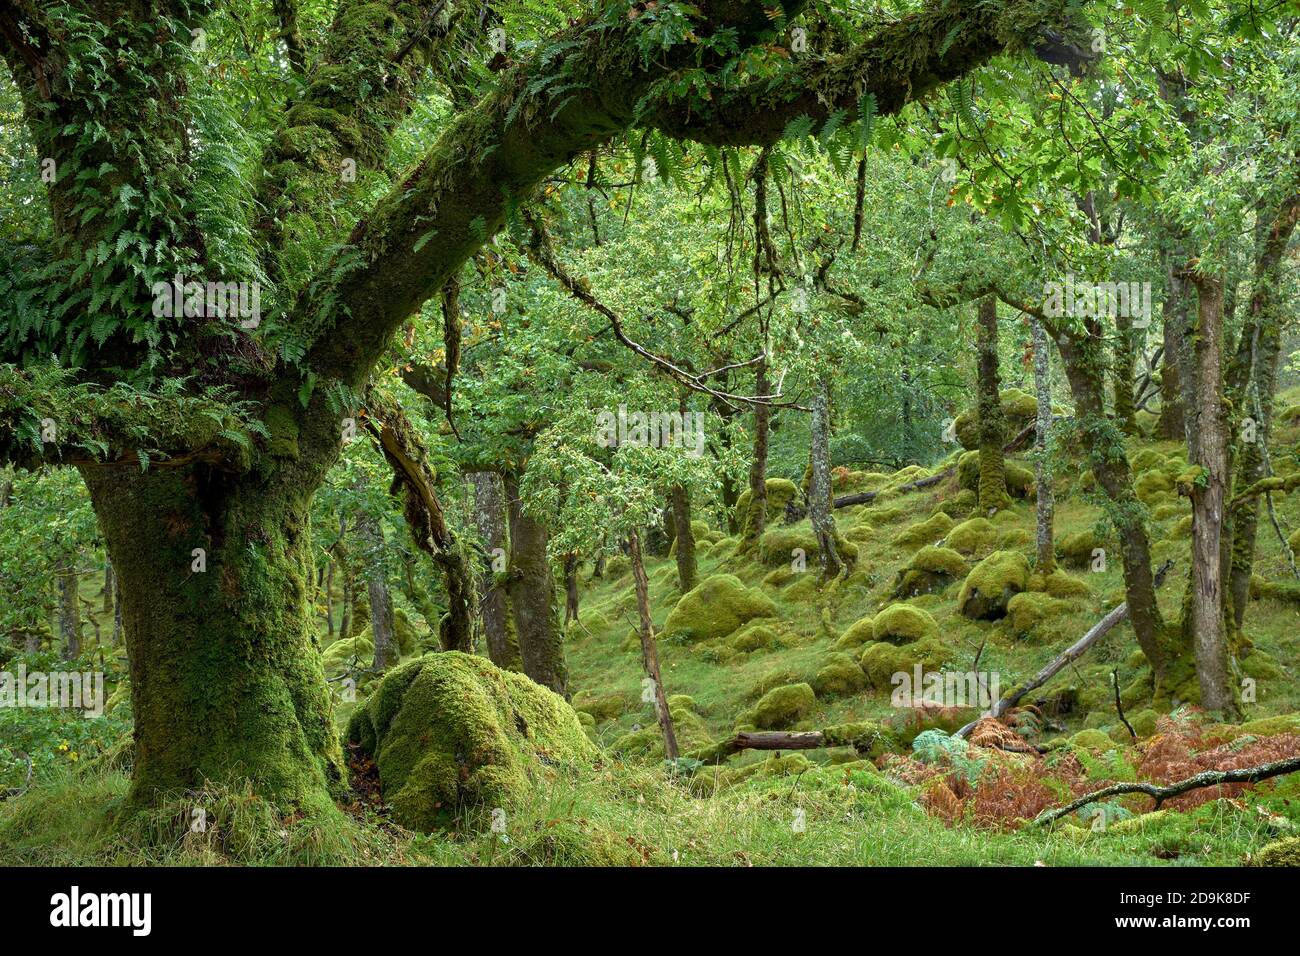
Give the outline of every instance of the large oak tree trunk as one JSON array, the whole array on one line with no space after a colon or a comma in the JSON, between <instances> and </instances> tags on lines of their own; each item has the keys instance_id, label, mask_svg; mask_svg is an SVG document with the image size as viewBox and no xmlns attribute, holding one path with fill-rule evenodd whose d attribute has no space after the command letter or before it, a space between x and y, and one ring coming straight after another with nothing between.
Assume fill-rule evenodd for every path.
<instances>
[{"instance_id":1,"label":"large oak tree trunk","mask_svg":"<svg viewBox=\"0 0 1300 956\"><path fill-rule=\"evenodd\" d=\"M374 648L373 667L375 671L384 671L398 661L400 654L394 638L392 603L386 580L383 561L384 541L382 528L375 517L363 513L358 517L357 528L365 552L363 556L364 576L369 599L371 628Z\"/></svg>"},{"instance_id":2,"label":"large oak tree trunk","mask_svg":"<svg viewBox=\"0 0 1300 956\"><path fill-rule=\"evenodd\" d=\"M555 584L548 558L548 531L544 525L526 513L519 496L517 475L507 474L504 478L511 542L508 578L508 590L524 672L535 681L567 697L567 668L555 602Z\"/></svg>"},{"instance_id":3,"label":"large oak tree trunk","mask_svg":"<svg viewBox=\"0 0 1300 956\"><path fill-rule=\"evenodd\" d=\"M1035 432L1036 516L1036 570L1045 575L1055 570L1054 535L1054 499L1050 458L1051 450L1050 441L1053 414L1051 405L1050 364L1046 334L1039 320L1030 318L1033 349L1033 368L1037 409Z\"/></svg>"},{"instance_id":4,"label":"large oak tree trunk","mask_svg":"<svg viewBox=\"0 0 1300 956\"><path fill-rule=\"evenodd\" d=\"M342 760L311 614L312 553L309 518L312 493L323 468L306 475L273 467L235 476L200 466L149 469L89 468L82 470L120 583L123 626L130 662L135 751L131 797L136 804L199 788L208 780L239 787L246 779L258 793L283 804L323 807L342 779Z\"/></svg>"}]
</instances>

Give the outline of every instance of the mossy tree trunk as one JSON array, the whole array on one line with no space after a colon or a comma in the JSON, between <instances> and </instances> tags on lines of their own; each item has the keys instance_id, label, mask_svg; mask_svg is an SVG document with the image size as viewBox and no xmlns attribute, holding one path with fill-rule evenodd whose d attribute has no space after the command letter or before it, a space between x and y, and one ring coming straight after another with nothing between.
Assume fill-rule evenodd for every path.
<instances>
[{"instance_id":1,"label":"mossy tree trunk","mask_svg":"<svg viewBox=\"0 0 1300 956\"><path fill-rule=\"evenodd\" d=\"M578 620L580 599L579 580L578 573L580 564L578 552L569 552L564 556L563 569L565 588L565 605L564 622L566 626L571 622Z\"/></svg>"},{"instance_id":2,"label":"mossy tree trunk","mask_svg":"<svg viewBox=\"0 0 1300 956\"><path fill-rule=\"evenodd\" d=\"M313 561L310 534L310 500L324 470L266 468L235 475L203 465L151 468L89 467L82 469L120 583L123 626L130 662L135 749L131 797L137 804L198 789L208 780L237 787L248 780L256 792L282 804L320 807L342 779L342 761L310 606Z\"/></svg>"},{"instance_id":3,"label":"mossy tree trunk","mask_svg":"<svg viewBox=\"0 0 1300 956\"><path fill-rule=\"evenodd\" d=\"M500 476L492 472L478 471L470 475L474 491L473 513L477 530L487 551L486 562L480 579L481 609L488 654L493 663L504 669L522 671L522 665L506 588L504 584L507 552L505 508ZM503 575L499 579L496 570L499 566Z\"/></svg>"},{"instance_id":4,"label":"mossy tree trunk","mask_svg":"<svg viewBox=\"0 0 1300 956\"><path fill-rule=\"evenodd\" d=\"M1033 369L1037 409L1035 432L1036 521L1036 569L1039 573L1048 574L1055 570L1054 533L1054 499L1051 468L1052 402L1051 398L1050 365L1047 337L1041 322L1031 317L1030 322L1033 347Z\"/></svg>"},{"instance_id":5,"label":"mossy tree trunk","mask_svg":"<svg viewBox=\"0 0 1300 956\"><path fill-rule=\"evenodd\" d=\"M1187 308L1185 285L1172 266L1166 265L1165 300L1162 307L1163 347L1161 370L1161 408L1155 431L1156 438L1168 440L1186 440L1185 408L1181 381L1182 355L1185 346L1184 336Z\"/></svg>"},{"instance_id":6,"label":"mossy tree trunk","mask_svg":"<svg viewBox=\"0 0 1300 956\"><path fill-rule=\"evenodd\" d=\"M675 760L679 755L671 713L667 704L660 671L655 634L651 616L648 593L648 584L638 532L634 528L629 534L629 553L633 574L640 622L639 633L644 669L649 682L657 718L664 740L665 758Z\"/></svg>"},{"instance_id":7,"label":"mossy tree trunk","mask_svg":"<svg viewBox=\"0 0 1300 956\"><path fill-rule=\"evenodd\" d=\"M1126 435L1138 434L1134 391L1135 385L1135 369L1137 346L1137 331L1134 327L1132 318L1121 309L1116 316L1116 333L1112 362L1112 384L1114 396L1114 413L1117 424Z\"/></svg>"},{"instance_id":8,"label":"mossy tree trunk","mask_svg":"<svg viewBox=\"0 0 1300 956\"><path fill-rule=\"evenodd\" d=\"M1239 709L1229 683L1228 640L1225 623L1224 523L1229 474L1229 449L1226 405L1223 392L1223 280L1193 272L1188 273L1198 292L1198 318L1194 355L1199 401L1192 411L1192 428L1197 437L1192 460L1202 471L1192 486L1192 595L1189 626L1201 695L1201 705L1212 712L1234 716Z\"/></svg>"},{"instance_id":9,"label":"mossy tree trunk","mask_svg":"<svg viewBox=\"0 0 1300 956\"><path fill-rule=\"evenodd\" d=\"M754 445L748 483L750 498L745 514L739 517L742 523L742 538L741 549L751 548L762 535L766 527L767 509L766 479L771 411L770 405L759 403L754 405ZM768 394L769 388L767 363L765 359L757 363L755 375L755 395L764 396Z\"/></svg>"},{"instance_id":10,"label":"mossy tree trunk","mask_svg":"<svg viewBox=\"0 0 1300 956\"><path fill-rule=\"evenodd\" d=\"M1236 488L1246 488L1270 474L1268 453L1283 322L1279 289L1283 256L1300 219L1300 195L1294 194L1286 199L1272 216L1262 216L1258 229L1255 271L1248 315L1244 322L1235 362L1236 381L1229 381L1230 399L1241 415L1254 421L1253 441L1241 441ZM1257 538L1259 499L1253 496L1233 511L1233 537L1229 591L1236 630L1241 630L1247 606Z\"/></svg>"},{"instance_id":11,"label":"mossy tree trunk","mask_svg":"<svg viewBox=\"0 0 1300 956\"><path fill-rule=\"evenodd\" d=\"M831 511L830 455L829 445L830 429L830 379L823 376L818 382L812 398L811 425L811 476L808 495L810 522L817 540L821 575L824 581L835 577L846 571L846 564L838 549L836 526Z\"/></svg>"},{"instance_id":12,"label":"mossy tree trunk","mask_svg":"<svg viewBox=\"0 0 1300 956\"><path fill-rule=\"evenodd\" d=\"M1153 670L1157 699L1167 695L1170 687L1183 678L1180 667L1184 655L1176 629L1167 628L1158 606L1151 563L1150 544L1143 516L1145 512L1136 497L1122 435L1104 412L1105 364L1101 327L1090 318L1082 331L1057 333L1057 341L1074 401L1081 443L1089 451L1091 468L1110 505L1109 514L1119 536L1129 617L1139 645Z\"/></svg>"},{"instance_id":13,"label":"mossy tree trunk","mask_svg":"<svg viewBox=\"0 0 1300 956\"><path fill-rule=\"evenodd\" d=\"M680 594L685 594L696 586L697 579L697 560L695 540L691 526L691 503L689 493L685 487L679 484L674 486L671 493L672 509L676 546L675 555Z\"/></svg>"},{"instance_id":14,"label":"mossy tree trunk","mask_svg":"<svg viewBox=\"0 0 1300 956\"><path fill-rule=\"evenodd\" d=\"M398 661L400 654L395 642L391 596L386 579L384 556L385 543L382 527L374 516L362 512L357 518L357 531L363 547L363 574L369 600L371 629L374 648L373 667L376 671L386 670Z\"/></svg>"},{"instance_id":15,"label":"mossy tree trunk","mask_svg":"<svg viewBox=\"0 0 1300 956\"><path fill-rule=\"evenodd\" d=\"M548 558L548 532L545 526L526 512L519 496L517 475L508 472L504 477L511 543L507 586L524 673L535 681L567 697L567 668L555 602L555 584Z\"/></svg>"},{"instance_id":16,"label":"mossy tree trunk","mask_svg":"<svg viewBox=\"0 0 1300 956\"><path fill-rule=\"evenodd\" d=\"M977 329L977 402L979 421L979 508L987 515L1010 505L1010 497L1007 491L1003 450L1005 438L1005 425L1000 396L998 340L997 300L994 295L987 295L979 303Z\"/></svg>"}]
</instances>

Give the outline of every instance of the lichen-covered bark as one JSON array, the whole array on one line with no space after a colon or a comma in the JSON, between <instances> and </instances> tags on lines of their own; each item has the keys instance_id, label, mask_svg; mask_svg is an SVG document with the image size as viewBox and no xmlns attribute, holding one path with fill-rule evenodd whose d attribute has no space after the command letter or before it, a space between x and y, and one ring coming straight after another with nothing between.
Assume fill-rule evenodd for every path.
<instances>
[{"instance_id":1,"label":"lichen-covered bark","mask_svg":"<svg viewBox=\"0 0 1300 956\"><path fill-rule=\"evenodd\" d=\"M1123 314L1116 314L1116 336L1113 350L1112 369L1112 383L1114 395L1114 416L1119 427L1126 435L1136 435L1138 431L1135 414L1134 390L1135 382L1135 331L1131 316Z\"/></svg>"},{"instance_id":2,"label":"lichen-covered bark","mask_svg":"<svg viewBox=\"0 0 1300 956\"><path fill-rule=\"evenodd\" d=\"M548 532L544 524L527 514L520 499L517 476L512 473L503 477L508 511L511 545L507 585L524 673L535 681L568 698L568 674L555 602L555 584L548 558Z\"/></svg>"},{"instance_id":3,"label":"lichen-covered bark","mask_svg":"<svg viewBox=\"0 0 1300 956\"><path fill-rule=\"evenodd\" d=\"M364 550L363 561L365 582L370 604L370 621L374 647L373 670L384 671L398 661L400 654L394 638L393 615L391 597L387 584L383 560L384 540L382 528L373 516L363 513L357 519L357 528Z\"/></svg>"},{"instance_id":4,"label":"lichen-covered bark","mask_svg":"<svg viewBox=\"0 0 1300 956\"><path fill-rule=\"evenodd\" d=\"M1036 571L1043 574L1051 573L1055 568L1054 535L1054 496L1052 484L1051 461L1052 408L1049 359L1047 337L1041 322L1036 319L1030 319L1033 348L1033 368L1037 409L1035 432L1036 521Z\"/></svg>"},{"instance_id":5,"label":"lichen-covered bark","mask_svg":"<svg viewBox=\"0 0 1300 956\"><path fill-rule=\"evenodd\" d=\"M479 471L472 473L470 477L474 490L474 504L473 511L476 527L487 551L485 566L480 576L481 612L489 657L496 666L511 670L523 670L505 587L499 585L492 565L494 560L502 559L506 556L505 517L500 477L491 472Z\"/></svg>"},{"instance_id":6,"label":"lichen-covered bark","mask_svg":"<svg viewBox=\"0 0 1300 956\"><path fill-rule=\"evenodd\" d=\"M240 477L200 467L178 468L88 468L83 471L121 585L123 626L130 660L136 750L131 797L137 805L201 788L206 780L237 786L247 779L256 792L283 805L321 808L342 780L342 762L309 604L312 563L309 517L313 482L301 482L275 467Z\"/></svg>"},{"instance_id":7,"label":"lichen-covered bark","mask_svg":"<svg viewBox=\"0 0 1300 956\"><path fill-rule=\"evenodd\" d=\"M58 574L57 578L59 613L58 618L64 658L71 660L81 653L80 632L80 617L78 601L78 575L75 564L76 554L66 555L65 564Z\"/></svg>"},{"instance_id":8,"label":"lichen-covered bark","mask_svg":"<svg viewBox=\"0 0 1300 956\"><path fill-rule=\"evenodd\" d=\"M1188 619L1203 707L1213 712L1231 715L1239 710L1229 684L1227 632L1225 627L1223 535L1229 468L1226 410L1223 392L1223 287L1221 279L1190 273L1198 294L1198 320L1194 351L1199 401L1192 411L1192 427L1198 436L1192 461L1201 467L1201 474L1191 487L1192 517L1192 597Z\"/></svg>"},{"instance_id":9,"label":"lichen-covered bark","mask_svg":"<svg viewBox=\"0 0 1300 956\"><path fill-rule=\"evenodd\" d=\"M689 493L686 488L680 485L675 485L671 493L673 522L675 533L675 554L680 594L684 594L695 587L697 579L697 559L695 542L691 526L691 505Z\"/></svg>"},{"instance_id":10,"label":"lichen-covered bark","mask_svg":"<svg viewBox=\"0 0 1300 956\"><path fill-rule=\"evenodd\" d=\"M1141 506L1133 490L1132 475L1121 434L1106 415L1104 406L1105 364L1101 328L1091 319L1083 332L1059 335L1057 341L1074 401L1082 446L1089 449L1091 469L1110 503L1109 514L1119 536L1129 617L1141 650L1153 669L1157 700L1167 700L1173 689L1185 679L1185 653L1175 629L1167 628L1158 606L1150 555L1150 544Z\"/></svg>"},{"instance_id":11,"label":"lichen-covered bark","mask_svg":"<svg viewBox=\"0 0 1300 956\"><path fill-rule=\"evenodd\" d=\"M835 523L831 512L830 454L829 447L830 425L830 380L822 377L813 393L811 419L811 477L808 494L810 522L818 543L818 552L822 578L828 580L841 574L846 567L837 545Z\"/></svg>"},{"instance_id":12,"label":"lichen-covered bark","mask_svg":"<svg viewBox=\"0 0 1300 956\"><path fill-rule=\"evenodd\" d=\"M1183 280L1171 266L1167 266L1165 296L1162 310L1163 324L1163 349L1161 369L1161 409L1155 431L1156 437L1168 440L1185 440L1185 408L1181 382L1182 354L1185 347L1184 337L1187 307Z\"/></svg>"},{"instance_id":13,"label":"lichen-covered bark","mask_svg":"<svg viewBox=\"0 0 1300 956\"><path fill-rule=\"evenodd\" d=\"M997 307L997 297L988 294L979 303L977 330L977 402L979 425L979 507L986 515L1010 505L1010 497L1007 491L1003 450L1005 427L1000 398Z\"/></svg>"},{"instance_id":14,"label":"lichen-covered bark","mask_svg":"<svg viewBox=\"0 0 1300 956\"><path fill-rule=\"evenodd\" d=\"M633 573L640 624L639 633L645 674L652 683L652 690L656 714L664 740L665 758L675 760L679 754L671 712L667 704L659 666L654 629L651 618L648 591L648 584L638 533L633 529L629 534L629 552Z\"/></svg>"}]
</instances>

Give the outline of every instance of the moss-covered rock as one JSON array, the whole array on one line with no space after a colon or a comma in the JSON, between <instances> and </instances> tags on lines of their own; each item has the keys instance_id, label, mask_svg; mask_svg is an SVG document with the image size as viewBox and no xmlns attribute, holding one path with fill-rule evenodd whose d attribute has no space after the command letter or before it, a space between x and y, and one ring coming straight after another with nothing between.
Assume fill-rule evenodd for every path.
<instances>
[{"instance_id":1,"label":"moss-covered rock","mask_svg":"<svg viewBox=\"0 0 1300 956\"><path fill-rule=\"evenodd\" d=\"M1091 588L1084 582L1057 568L1048 575L1036 574L1031 575L1026 590L1046 593L1052 597L1065 600L1090 596Z\"/></svg>"},{"instance_id":2,"label":"moss-covered rock","mask_svg":"<svg viewBox=\"0 0 1300 956\"><path fill-rule=\"evenodd\" d=\"M894 596L906 598L943 591L951 584L965 577L968 569L965 560L959 552L945 547L926 546L920 549L900 572Z\"/></svg>"},{"instance_id":3,"label":"moss-covered rock","mask_svg":"<svg viewBox=\"0 0 1300 956\"><path fill-rule=\"evenodd\" d=\"M730 637L727 642L730 647L741 652L748 653L776 646L779 642L779 635L773 627L764 623L753 623L743 627Z\"/></svg>"},{"instance_id":4,"label":"moss-covered rock","mask_svg":"<svg viewBox=\"0 0 1300 956\"><path fill-rule=\"evenodd\" d=\"M464 809L508 807L524 801L530 791L568 768L588 764L598 756L573 709L560 696L519 674L499 669L485 658L458 652L432 653L397 666L384 677L368 700L356 709L347 726L346 739L375 761L384 797L398 823L427 833L455 820Z\"/></svg>"},{"instance_id":5,"label":"moss-covered rock","mask_svg":"<svg viewBox=\"0 0 1300 956\"><path fill-rule=\"evenodd\" d=\"M869 686L878 690L888 690L892 687L891 678L899 672L911 675L916 665L920 665L924 671L936 671L951 659L951 651L936 637L931 636L908 644L898 645L885 642L877 642L867 646L859 659L859 663L867 677Z\"/></svg>"},{"instance_id":6,"label":"moss-covered rock","mask_svg":"<svg viewBox=\"0 0 1300 956\"><path fill-rule=\"evenodd\" d=\"M940 510L926 520L910 525L894 537L891 543L897 546L909 546L932 545L944 537L954 525L953 518Z\"/></svg>"},{"instance_id":7,"label":"moss-covered rock","mask_svg":"<svg viewBox=\"0 0 1300 956\"><path fill-rule=\"evenodd\" d=\"M1037 403L1034 397L1021 389L1009 388L1001 391L999 396L1006 430L1003 445L1035 419L1037 412ZM954 430L959 441L965 449L978 449L979 441L978 410L973 407L960 413L954 421Z\"/></svg>"},{"instance_id":8,"label":"moss-covered rock","mask_svg":"<svg viewBox=\"0 0 1300 956\"><path fill-rule=\"evenodd\" d=\"M720 574L708 577L679 600L664 624L664 636L689 641L703 641L727 636L754 618L775 616L777 612L774 603L759 591L747 588L735 575Z\"/></svg>"},{"instance_id":9,"label":"moss-covered rock","mask_svg":"<svg viewBox=\"0 0 1300 956\"><path fill-rule=\"evenodd\" d=\"M1252 855L1251 862L1253 866L1272 867L1300 867L1300 837L1289 837L1271 842Z\"/></svg>"},{"instance_id":10,"label":"moss-covered rock","mask_svg":"<svg viewBox=\"0 0 1300 956\"><path fill-rule=\"evenodd\" d=\"M1105 545L1101 538L1091 529L1064 536L1058 540L1056 547L1057 556L1065 566L1075 568L1088 568L1093 560L1093 552L1098 549L1104 549Z\"/></svg>"},{"instance_id":11,"label":"moss-covered rock","mask_svg":"<svg viewBox=\"0 0 1300 956\"><path fill-rule=\"evenodd\" d=\"M873 619L869 616L857 621L846 630L838 639L835 646L838 650L849 651L857 649L873 640Z\"/></svg>"},{"instance_id":12,"label":"moss-covered rock","mask_svg":"<svg viewBox=\"0 0 1300 956\"><path fill-rule=\"evenodd\" d=\"M817 697L826 698L852 695L864 689L866 685L866 677L858 663L847 653L839 652L833 654L818 671L811 684Z\"/></svg>"},{"instance_id":13,"label":"moss-covered rock","mask_svg":"<svg viewBox=\"0 0 1300 956\"><path fill-rule=\"evenodd\" d=\"M948 532L944 545L963 554L972 555L992 550L997 539L997 529L986 517L975 517L956 525Z\"/></svg>"},{"instance_id":14,"label":"moss-covered rock","mask_svg":"<svg viewBox=\"0 0 1300 956\"><path fill-rule=\"evenodd\" d=\"M791 480L780 478L768 478L765 482L767 504L765 526L781 522L788 504L795 499L799 492L795 484ZM738 526L746 532L750 527L750 505L752 498L752 491L747 487L737 499L736 512Z\"/></svg>"},{"instance_id":15,"label":"moss-covered rock","mask_svg":"<svg viewBox=\"0 0 1300 956\"><path fill-rule=\"evenodd\" d=\"M1035 631L1040 624L1069 615L1073 607L1069 602L1056 599L1045 593L1025 591L1013 596L1007 603L1007 617L1013 634L1026 635Z\"/></svg>"},{"instance_id":16,"label":"moss-covered rock","mask_svg":"<svg viewBox=\"0 0 1300 956\"><path fill-rule=\"evenodd\" d=\"M816 704L815 692L808 683L797 683L774 688L766 693L754 706L743 715L742 722L750 724L760 729L776 729L788 727L805 717Z\"/></svg>"},{"instance_id":17,"label":"moss-covered rock","mask_svg":"<svg viewBox=\"0 0 1300 956\"><path fill-rule=\"evenodd\" d=\"M1025 590L1029 576L1029 565L1024 555L1014 551L999 551L993 553L975 566L965 580L958 598L959 612L966 617L979 620L996 620L1006 615L1008 602L1016 594Z\"/></svg>"},{"instance_id":18,"label":"moss-covered rock","mask_svg":"<svg viewBox=\"0 0 1300 956\"><path fill-rule=\"evenodd\" d=\"M1148 470L1138 476L1134 483L1134 490L1138 498L1145 504L1152 505L1159 501L1167 500L1174 490L1174 477L1161 470Z\"/></svg>"},{"instance_id":19,"label":"moss-covered rock","mask_svg":"<svg viewBox=\"0 0 1300 956\"><path fill-rule=\"evenodd\" d=\"M597 694L587 691L580 691L573 696L572 705L576 712L590 714L596 722L600 722L615 719L623 714L627 707L627 703L623 696L615 693L607 694Z\"/></svg>"},{"instance_id":20,"label":"moss-covered rock","mask_svg":"<svg viewBox=\"0 0 1300 956\"><path fill-rule=\"evenodd\" d=\"M809 567L819 560L820 547L816 536L809 528L779 527L767 530L760 539L758 546L760 558L766 564L774 566L789 565L799 556L799 551ZM850 564L856 561L859 547L851 541L837 535L836 543L842 557Z\"/></svg>"},{"instance_id":21,"label":"moss-covered rock","mask_svg":"<svg viewBox=\"0 0 1300 956\"><path fill-rule=\"evenodd\" d=\"M374 659L374 647L368 627L356 636L335 641L324 650L322 660L327 677L336 677L346 672L371 667Z\"/></svg>"},{"instance_id":22,"label":"moss-covered rock","mask_svg":"<svg viewBox=\"0 0 1300 956\"><path fill-rule=\"evenodd\" d=\"M938 637L938 626L934 619L927 611L906 603L897 603L889 606L878 613L872 623L872 640L898 644L910 643L928 637Z\"/></svg>"},{"instance_id":23,"label":"moss-covered rock","mask_svg":"<svg viewBox=\"0 0 1300 956\"><path fill-rule=\"evenodd\" d=\"M1084 749L1098 751L1107 751L1115 749L1116 744L1108 735L1099 729L1086 729L1080 731L1070 738L1071 745Z\"/></svg>"},{"instance_id":24,"label":"moss-covered rock","mask_svg":"<svg viewBox=\"0 0 1300 956\"><path fill-rule=\"evenodd\" d=\"M1284 734L1300 734L1300 714L1288 714L1252 720L1241 724L1239 730L1242 735L1252 735L1258 737L1272 736Z\"/></svg>"}]
</instances>

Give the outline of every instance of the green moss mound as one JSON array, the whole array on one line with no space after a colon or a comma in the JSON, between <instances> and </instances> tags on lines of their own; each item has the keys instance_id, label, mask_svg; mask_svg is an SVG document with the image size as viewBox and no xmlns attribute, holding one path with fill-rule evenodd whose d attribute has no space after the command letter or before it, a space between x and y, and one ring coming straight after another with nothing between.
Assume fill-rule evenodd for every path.
<instances>
[{"instance_id":1,"label":"green moss mound","mask_svg":"<svg viewBox=\"0 0 1300 956\"><path fill-rule=\"evenodd\" d=\"M959 552L945 547L927 546L920 549L901 571L895 589L895 596L906 598L943 591L954 582L965 577L968 569L964 558Z\"/></svg>"},{"instance_id":2,"label":"green moss mound","mask_svg":"<svg viewBox=\"0 0 1300 956\"><path fill-rule=\"evenodd\" d=\"M760 729L776 729L788 727L805 717L816 705L816 697L812 687L807 682L776 687L769 691L749 710L743 716L742 723L751 724Z\"/></svg>"},{"instance_id":3,"label":"green moss mound","mask_svg":"<svg viewBox=\"0 0 1300 956\"><path fill-rule=\"evenodd\" d=\"M680 599L664 624L664 635L695 642L725 637L754 618L777 616L776 605L759 591L747 588L735 575L721 574L707 578Z\"/></svg>"},{"instance_id":4,"label":"green moss mound","mask_svg":"<svg viewBox=\"0 0 1300 956\"><path fill-rule=\"evenodd\" d=\"M791 480L780 478L768 478L765 482L767 505L765 526L780 522L788 504L798 495L798 488ZM736 514L739 527L747 533L751 526L750 506L752 499L752 491L747 487L737 499Z\"/></svg>"},{"instance_id":5,"label":"green moss mound","mask_svg":"<svg viewBox=\"0 0 1300 956\"><path fill-rule=\"evenodd\" d=\"M971 555L992 550L997 540L997 529L987 518L975 517L953 527L944 542L945 546L963 554Z\"/></svg>"},{"instance_id":6,"label":"green moss mound","mask_svg":"<svg viewBox=\"0 0 1300 956\"><path fill-rule=\"evenodd\" d=\"M590 764L598 755L573 709L558 695L519 674L501 670L484 658L458 652L428 654L390 670L368 700L354 711L346 731L347 741L375 760L384 797L398 824L429 833L453 821L463 809L507 808L525 800L529 789L569 765Z\"/></svg>"},{"instance_id":7,"label":"green moss mound","mask_svg":"<svg viewBox=\"0 0 1300 956\"><path fill-rule=\"evenodd\" d=\"M925 638L938 636L938 625L932 616L924 610L909 604L901 603L891 605L882 610L872 622L872 635L874 640L898 644L914 642Z\"/></svg>"},{"instance_id":8,"label":"green moss mound","mask_svg":"<svg viewBox=\"0 0 1300 956\"><path fill-rule=\"evenodd\" d=\"M1031 575L1026 590L1045 593L1052 597L1065 600L1075 598L1088 597L1091 593L1091 589L1085 582L1073 577L1059 568L1046 575L1038 574Z\"/></svg>"},{"instance_id":9,"label":"green moss mound","mask_svg":"<svg viewBox=\"0 0 1300 956\"><path fill-rule=\"evenodd\" d=\"M840 636L835 645L838 650L847 651L859 648L873 640L873 618L869 616L859 620L852 625Z\"/></svg>"},{"instance_id":10,"label":"green moss mound","mask_svg":"<svg viewBox=\"0 0 1300 956\"><path fill-rule=\"evenodd\" d=\"M775 629L764 623L755 623L742 628L728 640L729 646L738 651L747 653L772 647L779 643L779 636Z\"/></svg>"},{"instance_id":11,"label":"green moss mound","mask_svg":"<svg viewBox=\"0 0 1300 956\"><path fill-rule=\"evenodd\" d=\"M1058 558L1065 566L1075 568L1088 568L1092 562L1094 550L1106 548L1103 541L1092 529L1064 536L1057 542L1056 551Z\"/></svg>"},{"instance_id":12,"label":"green moss mound","mask_svg":"<svg viewBox=\"0 0 1300 956\"><path fill-rule=\"evenodd\" d=\"M325 649L322 659L327 676L336 677L350 670L356 670L370 667L374 658L374 646L368 628L357 636L335 641Z\"/></svg>"},{"instance_id":13,"label":"green moss mound","mask_svg":"<svg viewBox=\"0 0 1300 956\"><path fill-rule=\"evenodd\" d=\"M847 696L860 692L866 685L866 677L858 663L847 653L839 652L831 655L830 659L819 669L811 684L817 697L828 698Z\"/></svg>"},{"instance_id":14,"label":"green moss mound","mask_svg":"<svg viewBox=\"0 0 1300 956\"><path fill-rule=\"evenodd\" d=\"M1252 865L1267 867L1300 867L1300 837L1290 837L1274 841L1264 846L1251 859Z\"/></svg>"},{"instance_id":15,"label":"green moss mound","mask_svg":"<svg viewBox=\"0 0 1300 956\"><path fill-rule=\"evenodd\" d=\"M1007 617L1013 634L1023 636L1032 634L1044 623L1058 621L1071 613L1073 607L1070 603L1040 592L1024 591L1013 596L1007 603Z\"/></svg>"},{"instance_id":16,"label":"green moss mound","mask_svg":"<svg viewBox=\"0 0 1300 956\"><path fill-rule=\"evenodd\" d=\"M889 690L892 686L891 678L898 673L911 674L918 663L926 671L936 671L951 659L951 651L936 637L927 637L912 643L900 645L883 642L873 643L864 650L859 662L867 678L869 686L877 690Z\"/></svg>"},{"instance_id":17,"label":"green moss mound","mask_svg":"<svg viewBox=\"0 0 1300 956\"><path fill-rule=\"evenodd\" d=\"M760 539L758 547L760 559L770 566L788 565L797 558L796 550L801 550L806 561L810 566L817 561L820 551L818 539L812 531L806 528L782 527L766 531ZM858 545L837 535L836 542L842 557L850 564L856 561L858 554Z\"/></svg>"},{"instance_id":18,"label":"green moss mound","mask_svg":"<svg viewBox=\"0 0 1300 956\"><path fill-rule=\"evenodd\" d=\"M1002 444L1005 444L1037 417L1037 403L1035 397L1020 389L1009 388L1000 392L1000 400L1006 431ZM977 449L979 444L978 409L973 407L963 411L955 420L954 427L957 438L964 448L970 450Z\"/></svg>"},{"instance_id":19,"label":"green moss mound","mask_svg":"<svg viewBox=\"0 0 1300 956\"><path fill-rule=\"evenodd\" d=\"M941 511L933 514L930 518L907 527L893 538L891 543L897 546L911 546L932 545L943 538L954 525L953 518Z\"/></svg>"},{"instance_id":20,"label":"green moss mound","mask_svg":"<svg viewBox=\"0 0 1300 956\"><path fill-rule=\"evenodd\" d=\"M1026 557L1018 551L997 551L977 564L964 581L958 600L959 612L966 617L979 620L995 620L1004 617L1007 612L1007 604L1014 595L1026 589L1029 576L1029 566Z\"/></svg>"}]
</instances>

